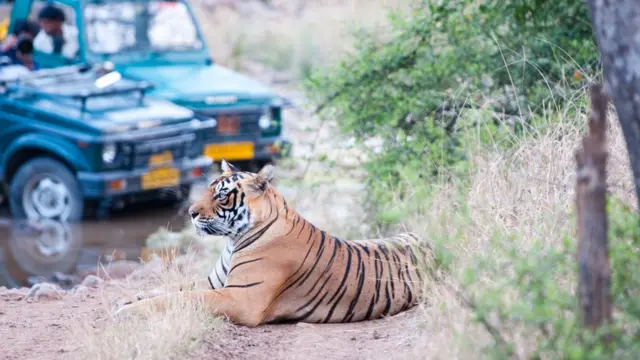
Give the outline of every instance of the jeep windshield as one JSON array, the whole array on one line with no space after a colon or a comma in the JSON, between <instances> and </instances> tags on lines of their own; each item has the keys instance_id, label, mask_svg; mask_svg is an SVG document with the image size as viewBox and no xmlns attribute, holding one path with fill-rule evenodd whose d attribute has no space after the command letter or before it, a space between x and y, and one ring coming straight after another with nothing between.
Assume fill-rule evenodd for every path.
<instances>
[{"instance_id":1,"label":"jeep windshield","mask_svg":"<svg viewBox=\"0 0 640 360\"><path fill-rule=\"evenodd\" d=\"M163 52L190 51L201 50L204 45L191 12L185 3L179 0L145 0L117 1L89 0L84 6L83 15L86 31L86 38L88 49L95 54L104 55L111 55L127 53L138 53L155 54Z\"/></svg>"}]
</instances>

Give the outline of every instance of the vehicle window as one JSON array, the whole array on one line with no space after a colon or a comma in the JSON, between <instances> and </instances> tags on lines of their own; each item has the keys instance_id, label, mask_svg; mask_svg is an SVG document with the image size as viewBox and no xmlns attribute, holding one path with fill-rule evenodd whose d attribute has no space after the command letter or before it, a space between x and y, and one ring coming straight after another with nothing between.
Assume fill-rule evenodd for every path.
<instances>
[{"instance_id":1,"label":"vehicle window","mask_svg":"<svg viewBox=\"0 0 640 360\"><path fill-rule=\"evenodd\" d=\"M30 13L29 18L40 25L40 30L34 40L34 49L43 53L56 55L60 55L69 59L77 58L79 47L78 29L76 25L76 14L73 8L56 1L46 0L36 0L33 4ZM52 6L63 13L64 21L51 20L50 18L44 19L39 19L40 12L47 6Z\"/></svg>"},{"instance_id":2,"label":"vehicle window","mask_svg":"<svg viewBox=\"0 0 640 360\"><path fill-rule=\"evenodd\" d=\"M162 0L150 0L145 2L133 1L117 1L113 2L91 1L85 5L83 12L83 20L85 24L88 49L96 53L112 53L129 51L144 52L196 50L203 48L203 43L198 34L196 25L188 8L182 1Z\"/></svg>"}]
</instances>

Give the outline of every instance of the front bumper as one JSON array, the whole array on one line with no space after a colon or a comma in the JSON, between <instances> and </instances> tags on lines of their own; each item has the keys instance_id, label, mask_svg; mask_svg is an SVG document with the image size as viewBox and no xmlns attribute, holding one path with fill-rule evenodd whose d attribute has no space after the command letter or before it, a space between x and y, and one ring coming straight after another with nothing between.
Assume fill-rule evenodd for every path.
<instances>
[{"instance_id":1,"label":"front bumper","mask_svg":"<svg viewBox=\"0 0 640 360\"><path fill-rule=\"evenodd\" d=\"M88 199L98 199L158 190L163 188L142 189L142 176L152 170L151 168L145 168L128 171L113 171L96 173L92 172L78 172L77 177L84 197ZM173 168L178 170L180 175L178 185L186 185L201 180L206 180L212 169L212 160L204 155L199 157L178 162L173 164ZM121 186L114 188L111 184L119 182ZM165 188L171 188L176 186L166 186Z\"/></svg>"},{"instance_id":2,"label":"front bumper","mask_svg":"<svg viewBox=\"0 0 640 360\"><path fill-rule=\"evenodd\" d=\"M224 159L228 161L270 160L279 158L286 157L290 154L290 150L292 146L291 142L283 137L276 137L262 138L256 141L249 140L245 141L212 142L205 145L204 155L210 158L214 161L220 161Z\"/></svg>"}]
</instances>

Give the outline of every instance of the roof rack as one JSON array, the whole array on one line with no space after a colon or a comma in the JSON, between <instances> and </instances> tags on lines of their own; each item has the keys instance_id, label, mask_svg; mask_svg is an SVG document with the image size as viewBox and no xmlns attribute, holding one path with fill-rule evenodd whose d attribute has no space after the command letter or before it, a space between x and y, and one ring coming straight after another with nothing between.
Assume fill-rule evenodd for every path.
<instances>
[{"instance_id":1,"label":"roof rack","mask_svg":"<svg viewBox=\"0 0 640 360\"><path fill-rule=\"evenodd\" d=\"M154 88L153 84L143 80L142 81L128 80L133 84L101 89L99 88L81 91L77 94L65 95L39 89L35 87L24 84L31 81L46 78L53 78L84 73L92 69L97 69L98 67L85 64L79 64L55 68L38 70L33 72L28 75L13 79L4 79L0 78L0 85L9 91L14 91L18 90L25 93L55 97L60 97L81 101L81 112L86 111L86 104L89 99L99 97L122 94L132 92L136 92L140 93L139 103L142 103L147 92Z\"/></svg>"},{"instance_id":2,"label":"roof rack","mask_svg":"<svg viewBox=\"0 0 640 360\"><path fill-rule=\"evenodd\" d=\"M50 68L33 71L27 76L22 77L16 80L19 81L29 81L38 79L43 78L47 78L64 76L87 72L92 69L92 66L85 64L79 64L77 65L72 65L55 68Z\"/></svg>"},{"instance_id":3,"label":"roof rack","mask_svg":"<svg viewBox=\"0 0 640 360\"><path fill-rule=\"evenodd\" d=\"M61 97L74 100L79 100L81 103L81 111L86 111L86 104L89 99L98 97L109 96L134 92L140 93L140 97L139 101L141 104L146 93L147 92L155 87L152 84L145 81L140 81L127 86L122 86L115 88L111 88L87 90L82 91L77 94L67 95L63 95L41 90L35 88L22 86L14 86L19 87L21 92L25 92L30 94L51 96L54 97Z\"/></svg>"},{"instance_id":4,"label":"roof rack","mask_svg":"<svg viewBox=\"0 0 640 360\"><path fill-rule=\"evenodd\" d=\"M97 89L89 91L84 91L77 95L72 95L71 98L75 100L81 100L81 111L85 112L86 108L86 103L88 99L98 97L115 95L132 92L136 92L140 93L139 103L140 105L143 101L147 91L151 90L155 87L151 83L144 81L139 81L130 86L123 86L116 88Z\"/></svg>"}]
</instances>

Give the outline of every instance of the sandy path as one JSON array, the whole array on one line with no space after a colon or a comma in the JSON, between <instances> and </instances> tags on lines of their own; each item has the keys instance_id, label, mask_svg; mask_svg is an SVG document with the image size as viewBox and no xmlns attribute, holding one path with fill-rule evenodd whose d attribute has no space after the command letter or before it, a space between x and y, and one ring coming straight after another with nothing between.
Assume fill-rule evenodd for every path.
<instances>
[{"instance_id":1,"label":"sandy path","mask_svg":"<svg viewBox=\"0 0 640 360\"><path fill-rule=\"evenodd\" d=\"M349 324L317 324L268 325L252 329L225 323L223 329L204 339L201 345L193 354L192 359L335 359L384 359L403 358L413 347L418 331L415 319L418 309L380 320ZM80 344L76 339L78 332L99 328L108 318L105 292L113 296L122 290L118 284L107 283L100 289L90 291L83 301L80 296L65 295L59 300L41 298L36 302L28 303L15 295L0 294L0 359L76 359L81 357ZM79 324L84 324L86 329L78 328Z\"/></svg>"},{"instance_id":2,"label":"sandy path","mask_svg":"<svg viewBox=\"0 0 640 360\"><path fill-rule=\"evenodd\" d=\"M193 359L207 358L212 359L328 359L384 359L405 358L405 354L411 351L417 333L415 317L417 311L413 310L387 319L349 324L307 324L301 323L290 325L268 325L252 329L244 327L229 326L219 335L206 339L200 350L194 354Z\"/></svg>"},{"instance_id":3,"label":"sandy path","mask_svg":"<svg viewBox=\"0 0 640 360\"><path fill-rule=\"evenodd\" d=\"M19 294L6 291L0 294L0 359L64 359L73 358L78 351L80 344L75 340L75 336L82 330L78 328L79 324L84 324L89 328L93 328L108 316L106 302L102 299L105 293L117 294L121 289L116 283L106 283L99 289L92 289L83 296L70 294L64 295L59 299L51 299L41 298L33 302L28 302L22 298L27 289L22 290Z\"/></svg>"}]
</instances>

